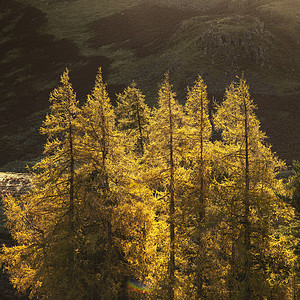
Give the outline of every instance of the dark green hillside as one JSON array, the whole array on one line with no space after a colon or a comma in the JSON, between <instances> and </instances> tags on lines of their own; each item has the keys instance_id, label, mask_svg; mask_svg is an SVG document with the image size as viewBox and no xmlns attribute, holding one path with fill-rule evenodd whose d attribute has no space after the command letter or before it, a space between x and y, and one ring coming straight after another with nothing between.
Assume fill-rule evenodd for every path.
<instances>
[{"instance_id":1,"label":"dark green hillside","mask_svg":"<svg viewBox=\"0 0 300 300\"><path fill-rule=\"evenodd\" d=\"M72 79L79 96L82 97L89 92L92 77L96 74L98 64L102 65L105 71L108 67L110 59L99 56L87 58L80 55L80 51L73 41L65 39L56 39L53 35L41 32L41 28L47 23L46 14L34 7L26 6L15 1L8 1L0 3L1 17L1 40L0 47L1 59L0 63L1 105L2 114L0 131L1 135L0 146L0 165L16 160L30 160L34 158L40 153L42 141L38 131L48 106L48 95L59 79L59 75L67 65L72 69Z\"/></svg>"},{"instance_id":2,"label":"dark green hillside","mask_svg":"<svg viewBox=\"0 0 300 300\"><path fill-rule=\"evenodd\" d=\"M71 80L81 102L92 87L97 69L101 64L110 94L114 102L116 92L120 91L134 79L146 94L148 103L153 105L156 101L157 85L166 70L170 70L170 78L179 97L183 103L187 85L191 85L199 72L208 84L210 95L221 98L225 88L236 76L244 72L258 104L263 127L279 155L290 163L292 159L300 159L299 125L300 102L299 98L300 90L300 2L296 0L258 0L254 1L236 0L196 1L154 0L150 1L134 0L91 0L55 1L27 0L3 0L0 4L0 107L2 114L0 125L0 166L16 160L31 161L40 155L42 140L39 135L38 130L48 107L48 94L55 86L63 69L67 66L71 72ZM19 163L10 164L9 169L14 169Z\"/></svg>"}]
</instances>

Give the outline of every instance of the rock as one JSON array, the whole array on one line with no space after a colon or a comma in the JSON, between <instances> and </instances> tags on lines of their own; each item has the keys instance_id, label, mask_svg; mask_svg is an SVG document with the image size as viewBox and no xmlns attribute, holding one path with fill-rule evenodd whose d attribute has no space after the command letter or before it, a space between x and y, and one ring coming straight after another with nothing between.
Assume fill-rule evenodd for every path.
<instances>
[{"instance_id":1,"label":"rock","mask_svg":"<svg viewBox=\"0 0 300 300\"><path fill-rule=\"evenodd\" d=\"M206 56L216 58L222 54L221 60L229 65L237 64L239 60L242 61L246 61L263 66L268 62L267 47L266 40L270 37L270 33L266 30L263 22L256 18L236 16L234 17L226 18L212 21L209 28L201 35L195 43L196 43L201 53L201 56Z\"/></svg>"}]
</instances>

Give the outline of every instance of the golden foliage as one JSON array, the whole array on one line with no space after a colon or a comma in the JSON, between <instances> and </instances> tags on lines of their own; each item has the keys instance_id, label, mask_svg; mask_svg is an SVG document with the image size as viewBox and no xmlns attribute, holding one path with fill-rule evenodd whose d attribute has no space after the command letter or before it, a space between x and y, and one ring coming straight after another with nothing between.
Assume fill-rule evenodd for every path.
<instances>
[{"instance_id":1,"label":"golden foliage","mask_svg":"<svg viewBox=\"0 0 300 300\"><path fill-rule=\"evenodd\" d=\"M260 129L260 124L254 112L256 108L249 94L249 87L243 77L226 89L224 102L216 106L212 119L205 83L200 75L189 90L185 107L179 104L166 73L158 93L158 107L151 110L145 103L145 97L134 83L118 95L118 108L112 106L99 68L93 89L80 109L69 80L68 69L62 74L60 86L50 94L51 107L40 132L47 136L43 159L34 167L32 192L19 198L8 196L3 199L7 227L16 243L16 246L3 246L0 257L6 267L13 285L22 292L31 291L31 297L54 299L188 299L292 299L295 294L295 271L296 257L293 251L296 242L290 226L294 219L294 210L284 199L285 185L275 176L283 164L265 143L265 135ZM126 282L134 278L148 287L140 294L128 290ZM212 141L212 124L221 132L222 140Z\"/></svg>"}]
</instances>

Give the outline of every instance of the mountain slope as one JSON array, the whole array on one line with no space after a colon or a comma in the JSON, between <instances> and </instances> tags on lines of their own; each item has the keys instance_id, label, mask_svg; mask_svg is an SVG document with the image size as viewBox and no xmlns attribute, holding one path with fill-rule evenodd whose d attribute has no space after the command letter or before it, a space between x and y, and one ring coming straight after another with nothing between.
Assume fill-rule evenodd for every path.
<instances>
[{"instance_id":1,"label":"mountain slope","mask_svg":"<svg viewBox=\"0 0 300 300\"><path fill-rule=\"evenodd\" d=\"M0 100L2 116L0 124L0 166L12 161L31 161L40 155L43 141L38 132L40 126L48 107L48 95L58 82L59 76L66 66L71 70L71 80L80 100L84 101L86 95L92 87L98 66L102 66L111 97L115 100L115 92L119 92L134 79L146 94L148 103L152 104L156 102L157 85L166 70L170 70L171 80L181 102L185 101L186 86L192 84L199 72L207 83L210 94L221 100L225 87L238 75L244 72L258 105L263 127L279 155L290 163L292 159L300 159L299 125L300 101L300 2L296 0L217 0L213 1L185 0L154 0L150 1L134 0L75 0L71 1L13 0L5 0L0 3L0 85L1 93ZM15 162L10 166L5 165L4 169L15 168L24 163Z\"/></svg>"}]
</instances>

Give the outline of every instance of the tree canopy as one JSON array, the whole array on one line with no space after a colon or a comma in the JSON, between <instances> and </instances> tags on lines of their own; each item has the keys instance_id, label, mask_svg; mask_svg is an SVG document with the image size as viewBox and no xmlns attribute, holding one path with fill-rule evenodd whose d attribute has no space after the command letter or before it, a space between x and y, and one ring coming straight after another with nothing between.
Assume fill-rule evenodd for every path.
<instances>
[{"instance_id":1,"label":"tree canopy","mask_svg":"<svg viewBox=\"0 0 300 300\"><path fill-rule=\"evenodd\" d=\"M0 257L13 285L20 291L42 299L167 299L297 299L299 291L297 233L299 208L299 164L295 163L295 172L288 184L278 178L278 172L285 166L272 151L255 113L256 108L244 76L240 78L226 89L223 102L213 105L208 98L206 84L200 75L189 89L184 107L177 101L168 72L164 76L158 92L157 108L149 108L141 91L134 82L117 96L117 108L112 105L99 67L94 87L81 107L70 82L68 69L62 75L60 84L50 95L50 110L41 128L41 133L47 137L42 159L35 166L32 172L33 188L29 193L19 197L8 196L3 199L6 224L14 240L14 245L3 245ZM220 132L220 140L212 140L212 133Z\"/></svg>"}]
</instances>

